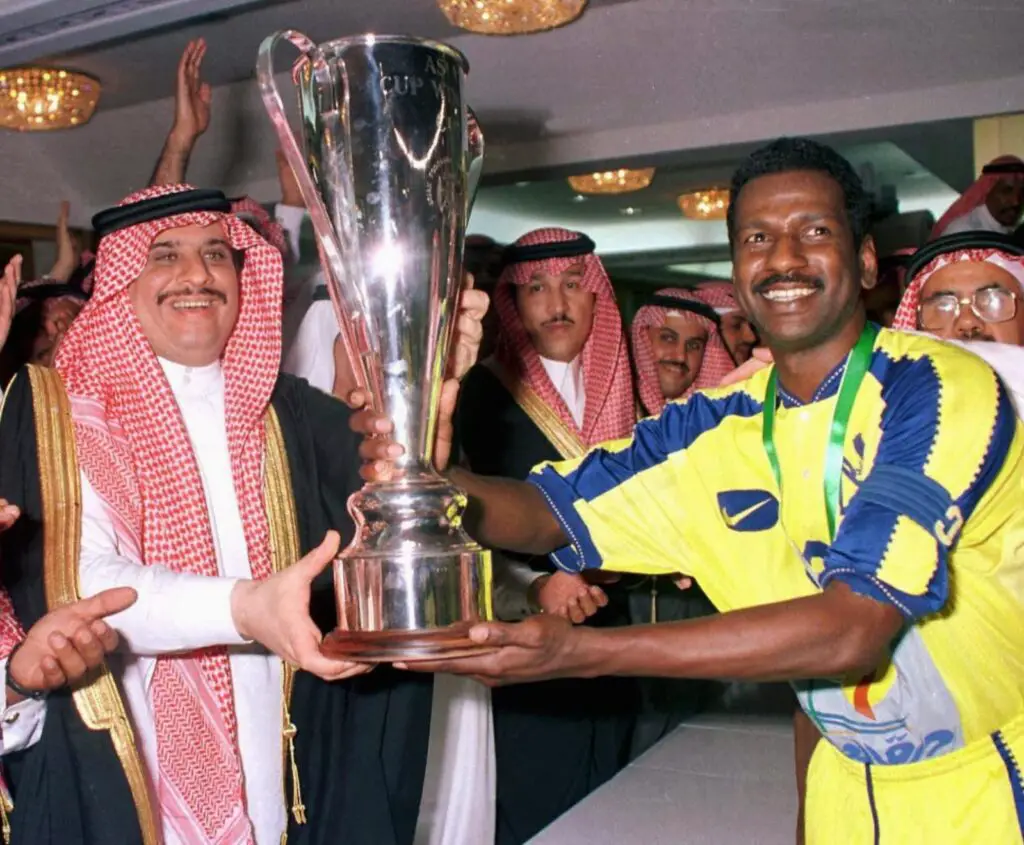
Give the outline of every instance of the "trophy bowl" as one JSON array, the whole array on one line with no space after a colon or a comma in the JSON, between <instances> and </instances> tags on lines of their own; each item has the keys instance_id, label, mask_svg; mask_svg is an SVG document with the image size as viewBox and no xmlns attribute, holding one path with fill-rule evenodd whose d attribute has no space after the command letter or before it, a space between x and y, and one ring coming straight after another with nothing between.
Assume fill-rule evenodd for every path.
<instances>
[{"instance_id":1,"label":"trophy bowl","mask_svg":"<svg viewBox=\"0 0 1024 845\"><path fill-rule=\"evenodd\" d=\"M356 527L354 539L334 562L338 627L323 640L324 653L365 662L409 661L481 652L467 636L473 624L493 618L491 556L467 535L462 523L467 497L433 468L433 452L439 404L458 307L465 229L482 166L483 136L462 95L468 66L461 53L438 42L402 36L363 35L316 45L297 31L284 31L268 37L260 46L257 75L263 99L311 218L342 341L357 381L372 397L372 405L394 421L394 438L406 451L395 463L395 480L369 484L350 497L348 508ZM302 127L302 150L292 133L274 79L272 52L281 40L292 43L302 55L292 69Z\"/></svg>"}]
</instances>

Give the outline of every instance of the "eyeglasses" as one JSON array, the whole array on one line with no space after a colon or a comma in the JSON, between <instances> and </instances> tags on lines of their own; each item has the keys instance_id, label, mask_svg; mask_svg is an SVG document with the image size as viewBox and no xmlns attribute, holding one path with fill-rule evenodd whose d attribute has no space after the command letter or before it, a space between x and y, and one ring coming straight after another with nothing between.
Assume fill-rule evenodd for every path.
<instances>
[{"instance_id":1,"label":"eyeglasses","mask_svg":"<svg viewBox=\"0 0 1024 845\"><path fill-rule=\"evenodd\" d=\"M1017 294L1000 287L990 287L975 291L970 297L961 298L951 293L938 294L920 303L918 307L918 318L921 329L928 331L940 330L948 327L959 318L962 306L969 305L974 315L981 321L991 324L1006 322L1013 319L1017 312Z\"/></svg>"}]
</instances>

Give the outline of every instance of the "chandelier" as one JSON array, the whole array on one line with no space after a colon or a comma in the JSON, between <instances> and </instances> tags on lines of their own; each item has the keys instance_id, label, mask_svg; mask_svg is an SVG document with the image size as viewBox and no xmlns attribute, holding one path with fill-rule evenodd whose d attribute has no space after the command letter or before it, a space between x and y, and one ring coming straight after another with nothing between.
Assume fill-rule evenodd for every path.
<instances>
[{"instance_id":1,"label":"chandelier","mask_svg":"<svg viewBox=\"0 0 1024 845\"><path fill-rule=\"evenodd\" d=\"M680 210L685 217L697 220L718 220L725 219L730 199L730 193L727 189L715 188L709 188L680 195L677 199Z\"/></svg>"},{"instance_id":2,"label":"chandelier","mask_svg":"<svg viewBox=\"0 0 1024 845\"><path fill-rule=\"evenodd\" d=\"M581 16L588 0L437 0L441 9L452 24L474 33L490 35L511 35L532 33L552 29L566 24Z\"/></svg>"},{"instance_id":3,"label":"chandelier","mask_svg":"<svg viewBox=\"0 0 1024 845\"><path fill-rule=\"evenodd\" d=\"M655 168L648 168L632 170L621 168L616 170L597 172L568 177L568 184L579 194L620 194L640 190L649 186L654 178Z\"/></svg>"},{"instance_id":4,"label":"chandelier","mask_svg":"<svg viewBox=\"0 0 1024 845\"><path fill-rule=\"evenodd\" d=\"M84 74L64 70L44 68L13 68L0 71L0 127L20 131L43 131L73 127L86 123L92 116L100 95L100 86L97 80Z\"/></svg>"}]
</instances>

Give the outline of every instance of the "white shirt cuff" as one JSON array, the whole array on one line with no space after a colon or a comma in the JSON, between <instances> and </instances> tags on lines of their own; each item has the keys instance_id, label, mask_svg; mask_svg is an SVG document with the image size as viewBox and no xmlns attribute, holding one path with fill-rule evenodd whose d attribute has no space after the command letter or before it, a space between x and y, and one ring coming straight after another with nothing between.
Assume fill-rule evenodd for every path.
<instances>
[{"instance_id":1,"label":"white shirt cuff","mask_svg":"<svg viewBox=\"0 0 1024 845\"><path fill-rule=\"evenodd\" d=\"M529 602L529 590L532 584L546 573L536 571L524 563L509 560L494 552L493 564L494 572L494 607L496 618L506 621L517 621L532 615L534 611Z\"/></svg>"},{"instance_id":2,"label":"white shirt cuff","mask_svg":"<svg viewBox=\"0 0 1024 845\"><path fill-rule=\"evenodd\" d=\"M25 699L13 705L7 705L8 690L5 683L3 689L3 708L0 714L0 754L9 754L24 750L40 740L45 723L46 707L45 700ZM6 678L7 658L0 661L0 677Z\"/></svg>"}]
</instances>

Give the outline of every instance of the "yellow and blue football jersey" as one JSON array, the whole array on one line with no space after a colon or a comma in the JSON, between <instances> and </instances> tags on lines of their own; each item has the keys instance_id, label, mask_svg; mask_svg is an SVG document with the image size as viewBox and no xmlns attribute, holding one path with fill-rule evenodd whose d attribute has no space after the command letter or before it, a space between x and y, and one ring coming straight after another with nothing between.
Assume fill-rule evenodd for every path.
<instances>
[{"instance_id":1,"label":"yellow and blue football jersey","mask_svg":"<svg viewBox=\"0 0 1024 845\"><path fill-rule=\"evenodd\" d=\"M882 330L876 338L869 369L854 403L846 435L836 536L830 538L823 491L825 454L844 364L826 378L810 403L802 404L781 390L774 435L781 471L781 493L762 443L762 412L769 371L733 387L699 393L638 424L631 439L607 444L576 461L542 465L532 475L572 542L553 556L558 564L571 571L592 568L641 573L684 572L695 577L721 612L814 594L834 580L899 609L907 624L892 644L890 660L869 677L832 678L794 684L803 707L836 749L853 762L873 764L910 764L940 756L996 731L1024 712L1024 430L1001 383L990 367L974 355L931 338Z\"/></svg>"}]
</instances>

